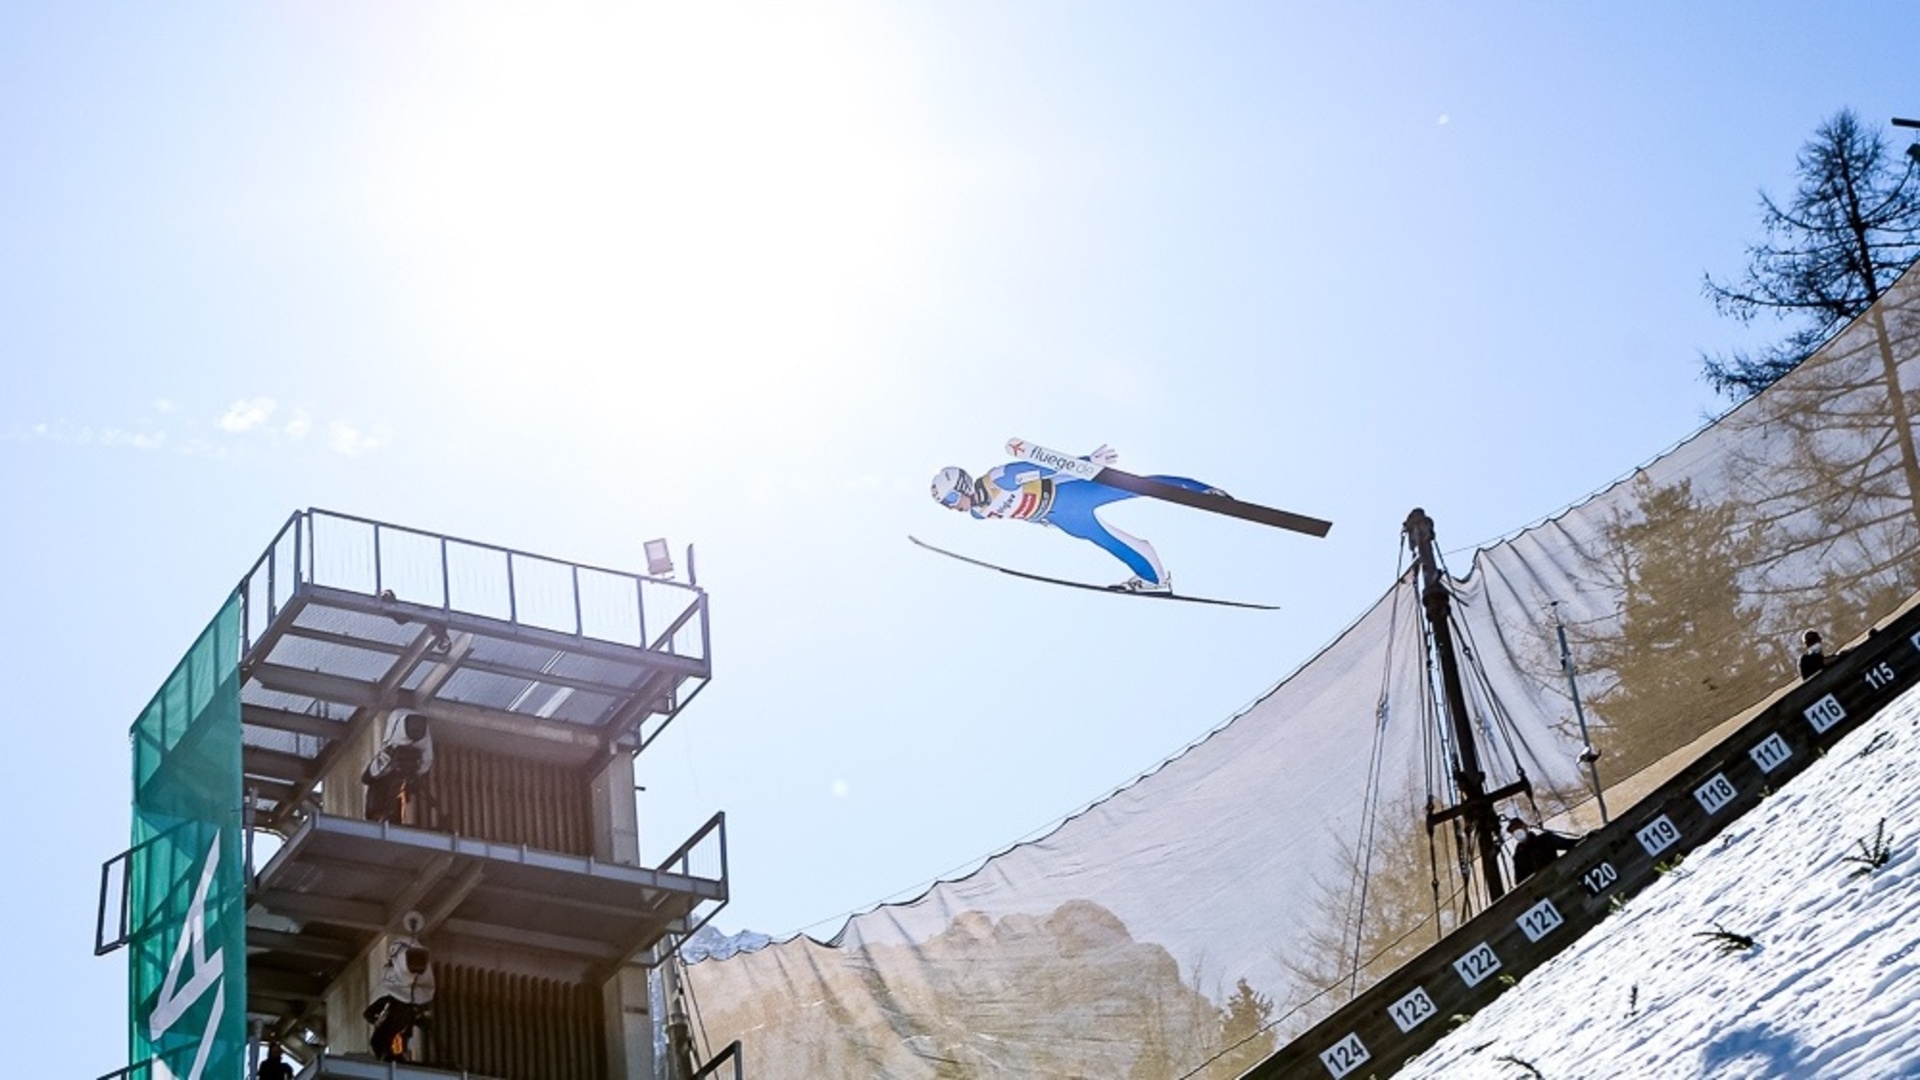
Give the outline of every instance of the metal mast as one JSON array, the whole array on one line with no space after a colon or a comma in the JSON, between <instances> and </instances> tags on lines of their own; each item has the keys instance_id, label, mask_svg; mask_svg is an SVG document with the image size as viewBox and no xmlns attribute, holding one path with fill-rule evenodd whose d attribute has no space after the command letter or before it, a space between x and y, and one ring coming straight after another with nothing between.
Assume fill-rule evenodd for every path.
<instances>
[{"instance_id":1,"label":"metal mast","mask_svg":"<svg viewBox=\"0 0 1920 1080\"><path fill-rule=\"evenodd\" d=\"M1452 773L1462 798L1456 806L1428 813L1429 830L1454 817L1464 817L1472 830L1479 852L1490 904L1506 892L1500 861L1499 819L1494 807L1498 800L1531 790L1525 778L1489 793L1486 789L1486 776L1479 759L1450 624L1451 596L1444 582L1435 552L1434 523L1421 508L1413 509L1403 528L1419 573L1420 595L1440 665L1445 711L1454 731L1457 756Z\"/></svg>"},{"instance_id":2,"label":"metal mast","mask_svg":"<svg viewBox=\"0 0 1920 1080\"><path fill-rule=\"evenodd\" d=\"M1610 818L1597 765L1599 753L1594 747L1587 725L1579 692L1574 664L1565 628L1558 613L1559 600L1552 601L1561 665L1568 682L1570 694L1581 735L1583 747L1580 760L1587 765L1603 825L1608 823Z\"/></svg>"}]
</instances>

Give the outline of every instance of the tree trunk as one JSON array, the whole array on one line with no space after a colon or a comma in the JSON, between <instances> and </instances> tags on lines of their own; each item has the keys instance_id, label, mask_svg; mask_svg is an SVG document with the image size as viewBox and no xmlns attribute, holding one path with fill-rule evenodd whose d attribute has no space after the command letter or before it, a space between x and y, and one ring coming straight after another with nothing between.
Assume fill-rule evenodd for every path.
<instances>
[{"instance_id":1,"label":"tree trunk","mask_svg":"<svg viewBox=\"0 0 1920 1080\"><path fill-rule=\"evenodd\" d=\"M1883 311L1876 306L1869 311L1883 368L1890 409L1897 435L1903 470L1916 526L1920 528L1920 456L1916 452L1912 422L1900 379L1898 362L1894 354Z\"/></svg>"}]
</instances>

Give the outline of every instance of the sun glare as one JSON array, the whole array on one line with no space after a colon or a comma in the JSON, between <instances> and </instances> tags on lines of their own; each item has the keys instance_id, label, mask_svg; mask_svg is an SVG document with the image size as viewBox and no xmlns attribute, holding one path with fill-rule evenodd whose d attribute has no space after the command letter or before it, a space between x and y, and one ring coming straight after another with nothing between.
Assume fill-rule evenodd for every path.
<instances>
[{"instance_id":1,"label":"sun glare","mask_svg":"<svg viewBox=\"0 0 1920 1080\"><path fill-rule=\"evenodd\" d=\"M769 418L858 373L852 340L867 298L887 279L910 223L915 185L909 149L888 143L889 122L873 105L890 95L858 80L876 75L857 28L812 9L772 9L745 15L700 5L657 5L567 18L546 7L473 17L458 48L429 59L417 98L396 116L395 174L384 183L420 296L467 365L479 364L501 394L539 392L531 383L568 385L584 405L629 413L636 401L680 400L695 408L725 408L736 421Z\"/></svg>"}]
</instances>

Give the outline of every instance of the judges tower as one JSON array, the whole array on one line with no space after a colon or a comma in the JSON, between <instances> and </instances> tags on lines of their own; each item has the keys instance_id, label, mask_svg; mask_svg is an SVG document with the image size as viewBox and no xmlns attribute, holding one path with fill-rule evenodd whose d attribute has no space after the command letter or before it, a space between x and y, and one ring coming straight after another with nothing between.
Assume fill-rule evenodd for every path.
<instances>
[{"instance_id":1,"label":"judges tower","mask_svg":"<svg viewBox=\"0 0 1920 1080\"><path fill-rule=\"evenodd\" d=\"M711 677L707 594L694 582L593 567L325 511L294 513L134 727L134 846L103 868L98 952L130 948L130 1076L249 1077L259 1044L277 1039L301 1078L466 1076L515 1080L638 1080L654 1075L648 966L727 902L725 815L717 814L667 855L642 857L635 797L635 761ZM382 997L395 997L426 1015L406 1030L404 1061L372 1046ZM421 742L406 760L423 772L397 792L384 784L406 732Z\"/></svg>"}]
</instances>

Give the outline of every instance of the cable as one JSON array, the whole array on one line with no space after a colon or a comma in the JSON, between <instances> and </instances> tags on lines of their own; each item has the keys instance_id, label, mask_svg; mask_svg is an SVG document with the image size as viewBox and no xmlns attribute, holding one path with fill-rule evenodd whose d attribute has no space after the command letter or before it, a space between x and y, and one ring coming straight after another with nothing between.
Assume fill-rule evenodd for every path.
<instances>
[{"instance_id":1,"label":"cable","mask_svg":"<svg viewBox=\"0 0 1920 1080\"><path fill-rule=\"evenodd\" d=\"M1384 736L1390 713L1390 695L1394 648L1397 632L1399 604L1390 605L1388 636L1375 712L1375 724L1370 752L1366 789L1363 801L1360 837L1356 843L1359 856L1355 868L1358 884L1357 888L1350 887L1349 896L1355 898L1350 904L1349 911L1354 929L1354 970L1356 980L1359 969L1359 953L1363 946L1373 858L1376 844L1379 816L1379 789L1384 753Z\"/></svg>"},{"instance_id":2,"label":"cable","mask_svg":"<svg viewBox=\"0 0 1920 1080\"><path fill-rule=\"evenodd\" d=\"M1339 988L1341 983L1348 980L1348 975L1343 975L1332 983L1323 987L1297 1004L1286 1012L1271 1019L1265 1024L1236 1043L1223 1049L1176 1079L1187 1080L1203 1072L1212 1064L1299 1013ZM1425 928L1428 920L1423 919L1393 941L1387 944L1366 960L1368 964L1373 964ZM1457 896L1465 890L1458 890Z\"/></svg>"}]
</instances>

